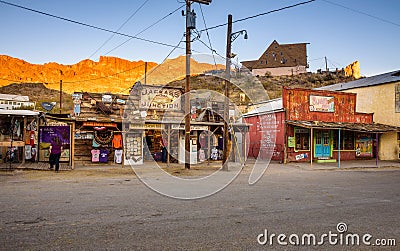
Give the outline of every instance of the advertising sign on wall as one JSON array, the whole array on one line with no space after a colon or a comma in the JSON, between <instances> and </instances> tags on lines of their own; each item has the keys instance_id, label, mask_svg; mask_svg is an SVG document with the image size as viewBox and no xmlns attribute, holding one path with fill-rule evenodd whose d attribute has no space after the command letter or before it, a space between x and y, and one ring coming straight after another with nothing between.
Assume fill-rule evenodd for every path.
<instances>
[{"instance_id":1,"label":"advertising sign on wall","mask_svg":"<svg viewBox=\"0 0 400 251\"><path fill-rule=\"evenodd\" d=\"M324 96L310 95L309 103L309 107L310 111L323 112L334 112L334 97L330 96Z\"/></svg>"},{"instance_id":2,"label":"advertising sign on wall","mask_svg":"<svg viewBox=\"0 0 400 251\"><path fill-rule=\"evenodd\" d=\"M181 102L180 98L183 92L179 89L170 88L166 88L154 86L143 86L143 88L140 95L141 99L140 101L139 108L149 109L154 110L167 110L165 109L174 110L181 110Z\"/></svg>"},{"instance_id":3,"label":"advertising sign on wall","mask_svg":"<svg viewBox=\"0 0 400 251\"><path fill-rule=\"evenodd\" d=\"M63 151L61 155L61 159L62 161L69 160L70 143L70 126L40 126L39 129L40 146L40 150L44 150L42 158L43 157L48 157L48 148L57 136L58 137L63 147Z\"/></svg>"},{"instance_id":4,"label":"advertising sign on wall","mask_svg":"<svg viewBox=\"0 0 400 251\"><path fill-rule=\"evenodd\" d=\"M370 134L358 134L356 137L356 142L355 140L356 146L356 156L359 157L372 157L373 155L373 140Z\"/></svg>"}]
</instances>

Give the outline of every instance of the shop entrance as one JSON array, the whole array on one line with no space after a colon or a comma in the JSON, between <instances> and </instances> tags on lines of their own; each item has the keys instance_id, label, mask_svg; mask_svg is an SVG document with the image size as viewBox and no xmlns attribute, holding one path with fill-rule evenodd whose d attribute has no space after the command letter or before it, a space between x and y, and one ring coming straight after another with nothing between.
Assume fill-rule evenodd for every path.
<instances>
[{"instance_id":1,"label":"shop entrance","mask_svg":"<svg viewBox=\"0 0 400 251\"><path fill-rule=\"evenodd\" d=\"M144 154L144 159L147 160L152 160L161 161L161 152L162 148L161 141L162 139L161 130L155 130L151 129L149 130L145 130L145 141L147 145L148 148L148 152L146 148Z\"/></svg>"},{"instance_id":2,"label":"shop entrance","mask_svg":"<svg viewBox=\"0 0 400 251\"><path fill-rule=\"evenodd\" d=\"M326 130L317 130L315 134L315 155L313 155L317 158L330 158L331 156L331 140L330 131Z\"/></svg>"}]
</instances>

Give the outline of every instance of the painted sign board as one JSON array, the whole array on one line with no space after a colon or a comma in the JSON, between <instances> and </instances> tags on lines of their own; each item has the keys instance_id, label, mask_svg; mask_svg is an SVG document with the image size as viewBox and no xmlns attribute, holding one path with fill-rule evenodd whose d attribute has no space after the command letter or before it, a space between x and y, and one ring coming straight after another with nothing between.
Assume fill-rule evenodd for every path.
<instances>
[{"instance_id":1,"label":"painted sign board","mask_svg":"<svg viewBox=\"0 0 400 251\"><path fill-rule=\"evenodd\" d=\"M143 109L158 110L181 110L181 98L182 92L180 89L172 88L166 88L155 86L143 86L140 96L141 99L139 104L139 108Z\"/></svg>"},{"instance_id":2,"label":"painted sign board","mask_svg":"<svg viewBox=\"0 0 400 251\"><path fill-rule=\"evenodd\" d=\"M190 128L191 131L196 131L194 130L202 131L206 131L208 130L208 126L195 125L191 125ZM180 125L174 124L171 127L171 129L180 130L185 130L185 126L184 125Z\"/></svg>"},{"instance_id":3,"label":"painted sign board","mask_svg":"<svg viewBox=\"0 0 400 251\"><path fill-rule=\"evenodd\" d=\"M310 95L309 98L309 107L310 111L319 112L333 112L335 111L334 106L334 97L332 96L326 96Z\"/></svg>"}]
</instances>

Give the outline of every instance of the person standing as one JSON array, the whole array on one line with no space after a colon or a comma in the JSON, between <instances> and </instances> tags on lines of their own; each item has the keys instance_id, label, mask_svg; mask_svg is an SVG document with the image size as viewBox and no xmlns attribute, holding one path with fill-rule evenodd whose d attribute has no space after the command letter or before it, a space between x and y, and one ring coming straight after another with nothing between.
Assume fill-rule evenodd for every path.
<instances>
[{"instance_id":1,"label":"person standing","mask_svg":"<svg viewBox=\"0 0 400 251\"><path fill-rule=\"evenodd\" d=\"M167 161L167 148L165 142L164 144L164 139L160 139L161 156L162 163L166 163Z\"/></svg>"},{"instance_id":2,"label":"person standing","mask_svg":"<svg viewBox=\"0 0 400 251\"><path fill-rule=\"evenodd\" d=\"M49 158L50 169L53 169L53 166L55 166L55 171L58 172L59 170L59 162L62 150L62 144L58 136L56 136L52 141L49 150L50 155Z\"/></svg>"}]
</instances>

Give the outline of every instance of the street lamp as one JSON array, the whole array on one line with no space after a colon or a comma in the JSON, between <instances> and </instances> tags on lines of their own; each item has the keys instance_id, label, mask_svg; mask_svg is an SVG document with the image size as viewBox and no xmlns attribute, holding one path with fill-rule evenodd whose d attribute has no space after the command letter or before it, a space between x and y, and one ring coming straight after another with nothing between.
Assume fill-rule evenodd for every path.
<instances>
[{"instance_id":1,"label":"street lamp","mask_svg":"<svg viewBox=\"0 0 400 251\"><path fill-rule=\"evenodd\" d=\"M225 85L225 89L224 96L225 94L224 105L224 129L223 136L224 140L223 147L223 170L228 171L228 145L230 140L229 137L229 127L228 123L229 119L229 92L230 72L231 58L235 57L231 52L231 45L234 40L240 35L244 34L244 39L248 39L247 31L243 30L236 32L232 33L232 15L228 15L228 24L227 37L226 60L226 70Z\"/></svg>"}]
</instances>

